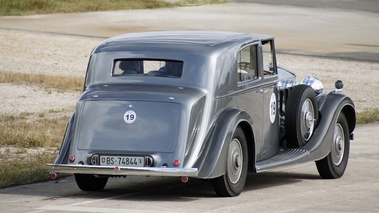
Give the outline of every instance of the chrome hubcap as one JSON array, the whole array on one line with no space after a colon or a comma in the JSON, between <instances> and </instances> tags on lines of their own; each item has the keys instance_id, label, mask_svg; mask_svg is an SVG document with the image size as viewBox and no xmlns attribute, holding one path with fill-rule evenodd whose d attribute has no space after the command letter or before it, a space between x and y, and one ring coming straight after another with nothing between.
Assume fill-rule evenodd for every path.
<instances>
[{"instance_id":1,"label":"chrome hubcap","mask_svg":"<svg viewBox=\"0 0 379 213\"><path fill-rule=\"evenodd\" d=\"M314 125L315 121L314 116L314 107L310 99L306 99L303 104L302 106L301 113L300 129L302 137L304 141L308 141L311 137L313 133Z\"/></svg>"},{"instance_id":2,"label":"chrome hubcap","mask_svg":"<svg viewBox=\"0 0 379 213\"><path fill-rule=\"evenodd\" d=\"M342 127L338 122L335 127L333 139L332 150L332 158L334 165L338 166L339 165L340 165L343 159L345 146L344 141L345 141L343 128Z\"/></svg>"},{"instance_id":3,"label":"chrome hubcap","mask_svg":"<svg viewBox=\"0 0 379 213\"><path fill-rule=\"evenodd\" d=\"M243 163L243 157L242 148L239 140L235 138L231 142L229 146L229 152L227 162L227 167L228 177L231 183L236 184L239 180L241 176Z\"/></svg>"}]
</instances>

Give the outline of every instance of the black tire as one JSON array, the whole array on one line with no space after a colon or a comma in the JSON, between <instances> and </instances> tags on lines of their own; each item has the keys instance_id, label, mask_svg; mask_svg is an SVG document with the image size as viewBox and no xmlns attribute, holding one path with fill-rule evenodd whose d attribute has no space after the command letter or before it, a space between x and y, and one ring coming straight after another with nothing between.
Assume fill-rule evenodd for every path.
<instances>
[{"instance_id":1,"label":"black tire","mask_svg":"<svg viewBox=\"0 0 379 213\"><path fill-rule=\"evenodd\" d=\"M238 196L242 191L245 185L247 175L248 163L248 155L246 139L243 130L239 127L237 127L232 138L232 139L229 143L227 160L226 165L226 173L219 177L212 180L212 184L215 191L218 196L223 197L229 197Z\"/></svg>"},{"instance_id":2,"label":"black tire","mask_svg":"<svg viewBox=\"0 0 379 213\"><path fill-rule=\"evenodd\" d=\"M316 165L319 173L322 178L329 179L334 179L342 177L344 173L347 166L349 156L350 146L349 130L347 120L344 114L341 112L339 116L336 124L334 129L333 140L332 144L331 151L326 157L318 161L316 161Z\"/></svg>"},{"instance_id":3,"label":"black tire","mask_svg":"<svg viewBox=\"0 0 379 213\"><path fill-rule=\"evenodd\" d=\"M75 174L75 179L78 186L81 190L86 191L99 191L103 190L108 181L108 177L95 177L94 175L86 174Z\"/></svg>"},{"instance_id":4,"label":"black tire","mask_svg":"<svg viewBox=\"0 0 379 213\"><path fill-rule=\"evenodd\" d=\"M315 92L310 86L306 85L295 85L290 91L288 99L286 104L285 111L285 131L287 142L287 146L291 148L295 148L304 146L308 142L312 136L315 128L318 117L318 112Z\"/></svg>"}]
</instances>

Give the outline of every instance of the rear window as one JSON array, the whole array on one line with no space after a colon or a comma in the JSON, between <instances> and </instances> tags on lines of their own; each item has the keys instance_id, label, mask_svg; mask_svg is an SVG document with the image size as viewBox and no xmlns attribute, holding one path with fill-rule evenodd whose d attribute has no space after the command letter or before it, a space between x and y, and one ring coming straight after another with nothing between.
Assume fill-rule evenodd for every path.
<instances>
[{"instance_id":1,"label":"rear window","mask_svg":"<svg viewBox=\"0 0 379 213\"><path fill-rule=\"evenodd\" d=\"M153 76L161 77L178 78L182 76L183 65L183 61L167 60L156 60L134 59L115 59L112 72L112 76Z\"/></svg>"}]
</instances>

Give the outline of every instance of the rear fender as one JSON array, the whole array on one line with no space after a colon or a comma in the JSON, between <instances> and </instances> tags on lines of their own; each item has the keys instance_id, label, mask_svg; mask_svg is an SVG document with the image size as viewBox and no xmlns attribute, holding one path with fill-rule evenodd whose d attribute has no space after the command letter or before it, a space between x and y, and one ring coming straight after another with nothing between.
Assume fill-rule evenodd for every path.
<instances>
[{"instance_id":1,"label":"rear fender","mask_svg":"<svg viewBox=\"0 0 379 213\"><path fill-rule=\"evenodd\" d=\"M68 158L69 150L71 143L72 136L75 117L75 112L71 117L67 125L63 140L62 142L58 156L56 159L54 164L67 164L68 162Z\"/></svg>"},{"instance_id":2,"label":"rear fender","mask_svg":"<svg viewBox=\"0 0 379 213\"><path fill-rule=\"evenodd\" d=\"M199 168L198 178L213 178L218 177L226 173L226 158L228 150L228 143L225 142L231 141L232 137L237 126L241 124L241 126L244 130L248 145L249 148L255 146L252 144L252 132L251 128L252 124L252 120L250 116L245 112L239 109L232 108L224 111L217 119L214 123L208 135L205 140L205 144L197 161L194 166L194 168Z\"/></svg>"}]
</instances>

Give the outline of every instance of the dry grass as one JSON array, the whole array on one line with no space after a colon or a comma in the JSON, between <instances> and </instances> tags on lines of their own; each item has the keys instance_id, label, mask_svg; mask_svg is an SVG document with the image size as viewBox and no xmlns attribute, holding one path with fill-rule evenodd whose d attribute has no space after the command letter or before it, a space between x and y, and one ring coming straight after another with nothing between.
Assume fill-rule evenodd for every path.
<instances>
[{"instance_id":1,"label":"dry grass","mask_svg":"<svg viewBox=\"0 0 379 213\"><path fill-rule=\"evenodd\" d=\"M36 85L44 88L48 90L53 89L60 91L83 91L83 86L84 78L80 77L60 76L53 76L42 74L34 74L22 73L8 72L0 71L0 83L26 84L27 85Z\"/></svg>"},{"instance_id":2,"label":"dry grass","mask_svg":"<svg viewBox=\"0 0 379 213\"><path fill-rule=\"evenodd\" d=\"M5 15L25 15L40 14L63 13L80 12L95 11L116 10L120 10L150 8L168 7L173 4L163 1L155 0L142 1L138 0L115 0L111 1L97 0L0 0L0 14Z\"/></svg>"},{"instance_id":3,"label":"dry grass","mask_svg":"<svg viewBox=\"0 0 379 213\"><path fill-rule=\"evenodd\" d=\"M379 109L375 108L377 109L369 109L362 112L357 113L357 119L356 123L359 124L364 124L371 123L379 121Z\"/></svg>"},{"instance_id":4,"label":"dry grass","mask_svg":"<svg viewBox=\"0 0 379 213\"><path fill-rule=\"evenodd\" d=\"M42 147L49 148L54 147L58 147L62 139L64 133L65 127L69 119L68 116L49 118L51 114L55 114L57 112L53 111L52 112L35 114L27 113L23 113L19 115L4 115L0 116L0 147L11 146L23 148Z\"/></svg>"},{"instance_id":5,"label":"dry grass","mask_svg":"<svg viewBox=\"0 0 379 213\"><path fill-rule=\"evenodd\" d=\"M15 185L23 184L48 180L49 176L45 169L45 164L53 162L57 155L65 129L67 123L69 119L68 116L61 116L57 118L55 114L63 112L52 111L37 114L25 113L16 116L10 115L6 115L0 116L0 176L0 188Z\"/></svg>"},{"instance_id":6,"label":"dry grass","mask_svg":"<svg viewBox=\"0 0 379 213\"><path fill-rule=\"evenodd\" d=\"M13 153L4 151L6 152L0 154L0 168L0 188L16 185L31 183L36 182L45 181L49 179L49 175L45 169L45 164L53 162L57 154L56 152L41 152L33 154L24 155L19 153Z\"/></svg>"},{"instance_id":7,"label":"dry grass","mask_svg":"<svg viewBox=\"0 0 379 213\"><path fill-rule=\"evenodd\" d=\"M45 164L53 162L57 155L64 133L69 118L66 111L62 110L49 110L48 112L36 113L23 113L16 115L0 115L0 188L9 186L49 180L49 176L45 169ZM52 76L40 74L13 73L0 71L0 83L8 83L34 85L43 87L47 90L72 91L82 91L83 78Z\"/></svg>"},{"instance_id":8,"label":"dry grass","mask_svg":"<svg viewBox=\"0 0 379 213\"><path fill-rule=\"evenodd\" d=\"M0 15L27 15L40 14L63 13L83 12L94 11L124 10L139 9L150 9L168 7L172 7L190 5L208 4L226 2L225 0L178 0L174 1L164 0L111 0L107 1L101 0L0 0Z\"/></svg>"}]
</instances>

